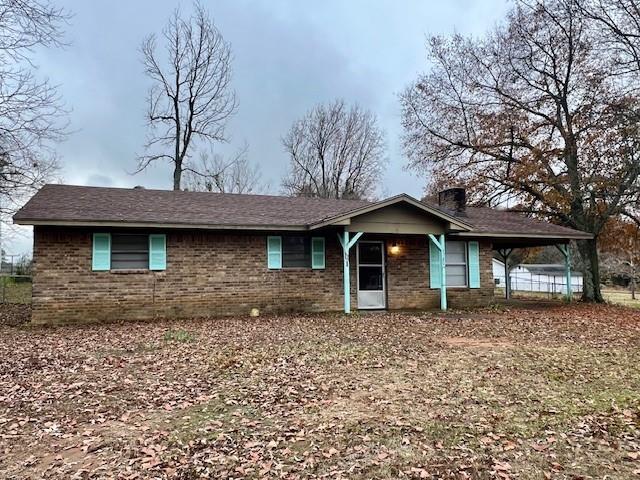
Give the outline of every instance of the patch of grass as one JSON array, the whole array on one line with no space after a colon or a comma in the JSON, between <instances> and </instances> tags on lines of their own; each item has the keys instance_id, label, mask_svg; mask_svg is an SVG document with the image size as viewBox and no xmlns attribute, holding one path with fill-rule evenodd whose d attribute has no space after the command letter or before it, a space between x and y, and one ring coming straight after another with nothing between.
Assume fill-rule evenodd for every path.
<instances>
[{"instance_id":1,"label":"patch of grass","mask_svg":"<svg viewBox=\"0 0 640 480\"><path fill-rule=\"evenodd\" d=\"M114 357L133 356L144 354L152 354L158 350L159 346L157 343L145 342L140 342L127 348L121 349L109 349L111 348L96 350L95 356L98 358Z\"/></svg>"},{"instance_id":2,"label":"patch of grass","mask_svg":"<svg viewBox=\"0 0 640 480\"><path fill-rule=\"evenodd\" d=\"M180 329L175 330L171 329L165 332L162 339L166 342L187 343L194 342L196 338L194 334L186 330Z\"/></svg>"},{"instance_id":3,"label":"patch of grass","mask_svg":"<svg viewBox=\"0 0 640 480\"><path fill-rule=\"evenodd\" d=\"M169 421L172 442L188 442L197 438L216 439L222 434L236 434L249 436L251 432L251 425L246 425L252 421L260 418L255 408L247 405L239 405L235 402L218 397L178 413Z\"/></svg>"},{"instance_id":4,"label":"patch of grass","mask_svg":"<svg viewBox=\"0 0 640 480\"><path fill-rule=\"evenodd\" d=\"M30 278L22 277L14 278L16 277L0 276L0 301L6 303L29 304L31 303L32 291L32 284Z\"/></svg>"},{"instance_id":5,"label":"patch of grass","mask_svg":"<svg viewBox=\"0 0 640 480\"><path fill-rule=\"evenodd\" d=\"M630 291L626 290L603 290L602 293L605 300L613 304L622 305L629 307L636 308L640 308L640 292L637 292L636 297L638 298L633 299Z\"/></svg>"},{"instance_id":6,"label":"patch of grass","mask_svg":"<svg viewBox=\"0 0 640 480\"><path fill-rule=\"evenodd\" d=\"M636 294L637 298L633 299L629 290L621 290L605 289L601 291L605 301L613 305L619 305L634 308L640 308L640 291ZM564 303L570 303L567 296L559 293L536 292L518 291L514 291L511 298L518 299L533 299L556 300L560 300ZM500 298L504 298L504 289L496 288L495 295ZM580 299L581 292L573 292L572 302Z\"/></svg>"},{"instance_id":7,"label":"patch of grass","mask_svg":"<svg viewBox=\"0 0 640 480\"><path fill-rule=\"evenodd\" d=\"M498 302L494 302L489 305L486 309L491 312L500 313L505 311L506 307L504 304Z\"/></svg>"}]
</instances>

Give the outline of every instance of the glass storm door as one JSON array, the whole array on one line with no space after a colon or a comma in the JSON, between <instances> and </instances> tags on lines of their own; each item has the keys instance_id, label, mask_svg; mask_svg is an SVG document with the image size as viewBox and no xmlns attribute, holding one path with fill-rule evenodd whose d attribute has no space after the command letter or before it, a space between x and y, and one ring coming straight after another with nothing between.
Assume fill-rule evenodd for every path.
<instances>
[{"instance_id":1,"label":"glass storm door","mask_svg":"<svg viewBox=\"0 0 640 480\"><path fill-rule=\"evenodd\" d=\"M382 241L360 241L357 245L357 280L358 284L357 297L359 309L382 309L386 308L385 287L384 256L384 245Z\"/></svg>"}]
</instances>

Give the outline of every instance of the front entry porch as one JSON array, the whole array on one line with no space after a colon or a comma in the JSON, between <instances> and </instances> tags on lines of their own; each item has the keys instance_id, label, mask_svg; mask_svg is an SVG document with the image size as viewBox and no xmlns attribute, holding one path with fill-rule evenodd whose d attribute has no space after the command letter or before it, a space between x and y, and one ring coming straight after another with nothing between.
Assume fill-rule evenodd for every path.
<instances>
[{"instance_id":1,"label":"front entry porch","mask_svg":"<svg viewBox=\"0 0 640 480\"><path fill-rule=\"evenodd\" d=\"M570 270L570 253L567 247L568 241L588 234L569 230L557 233L531 233L516 230L509 232L513 218L509 216L509 222L499 224L501 231L488 231L483 224L487 222L482 209L473 210L482 228L473 227L463 200L457 199L453 210L433 207L407 196L401 195L384 201L369 205L343 215L338 215L313 225L312 229L338 228L337 236L342 254L342 274L344 313L351 313L353 301L359 309L434 308L438 306L446 311L453 299L456 306L465 307L492 303L494 286L492 268L493 248L503 252L507 266L510 250L517 247L556 245L564 255L568 274ZM376 258L369 264L359 261L358 242L383 240L381 257ZM390 252L388 240L412 238L413 247L408 251ZM356 284L352 285L352 276L356 277ZM360 276L366 277L364 283L360 282ZM355 269L350 265L356 261Z\"/></svg>"},{"instance_id":2,"label":"front entry porch","mask_svg":"<svg viewBox=\"0 0 640 480\"><path fill-rule=\"evenodd\" d=\"M442 309L447 309L447 295L445 238L444 234L404 235L400 234L384 235L378 233L350 232L346 230L337 234L342 251L342 269L344 308L344 313L352 313L352 301L356 301L355 308L361 310L375 310L401 308L432 308L432 301L436 300ZM459 294L463 290L469 290L468 286L457 289ZM355 261L355 266L350 264Z\"/></svg>"},{"instance_id":3,"label":"front entry porch","mask_svg":"<svg viewBox=\"0 0 640 480\"><path fill-rule=\"evenodd\" d=\"M494 300L494 285L492 259L495 251L503 251L507 244L505 239L500 239L464 236L453 233L412 234L367 232L351 232L346 230L337 233L342 262L343 311L350 314L353 310L412 310L463 308L490 305ZM570 255L566 244L559 243L560 239L536 239L535 244L544 243L557 246L565 255L568 273L570 271ZM508 245L522 248L529 246L510 238Z\"/></svg>"}]
</instances>

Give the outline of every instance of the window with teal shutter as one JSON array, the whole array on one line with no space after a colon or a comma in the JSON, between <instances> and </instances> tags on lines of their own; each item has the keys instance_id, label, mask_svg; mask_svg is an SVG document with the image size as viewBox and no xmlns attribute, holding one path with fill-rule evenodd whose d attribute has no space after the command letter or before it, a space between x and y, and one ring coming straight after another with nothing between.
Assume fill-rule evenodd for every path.
<instances>
[{"instance_id":1,"label":"window with teal shutter","mask_svg":"<svg viewBox=\"0 0 640 480\"><path fill-rule=\"evenodd\" d=\"M441 275L442 271L440 250L438 248L433 242L432 240L429 240L430 268L430 288L436 289L437 288L441 288Z\"/></svg>"},{"instance_id":2,"label":"window with teal shutter","mask_svg":"<svg viewBox=\"0 0 640 480\"><path fill-rule=\"evenodd\" d=\"M106 271L110 270L111 261L111 238L109 233L94 233L93 236L92 270L97 271Z\"/></svg>"},{"instance_id":3,"label":"window with teal shutter","mask_svg":"<svg viewBox=\"0 0 640 480\"><path fill-rule=\"evenodd\" d=\"M268 269L282 269L282 238L279 236L267 236L267 251Z\"/></svg>"},{"instance_id":4,"label":"window with teal shutter","mask_svg":"<svg viewBox=\"0 0 640 480\"><path fill-rule=\"evenodd\" d=\"M161 270L166 270L166 234L153 234L149 236L149 269L158 271Z\"/></svg>"},{"instance_id":5,"label":"window with teal shutter","mask_svg":"<svg viewBox=\"0 0 640 480\"><path fill-rule=\"evenodd\" d=\"M312 248L312 269L325 269L325 238L321 237L313 237L311 242Z\"/></svg>"},{"instance_id":6,"label":"window with teal shutter","mask_svg":"<svg viewBox=\"0 0 640 480\"><path fill-rule=\"evenodd\" d=\"M479 243L476 241L472 241L468 243L469 281L469 288L480 288L480 266Z\"/></svg>"}]
</instances>

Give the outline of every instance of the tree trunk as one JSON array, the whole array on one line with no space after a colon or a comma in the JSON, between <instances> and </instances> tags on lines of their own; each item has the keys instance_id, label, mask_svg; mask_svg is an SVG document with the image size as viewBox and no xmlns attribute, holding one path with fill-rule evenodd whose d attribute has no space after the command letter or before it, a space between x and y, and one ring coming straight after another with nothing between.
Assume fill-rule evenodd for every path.
<instances>
[{"instance_id":1,"label":"tree trunk","mask_svg":"<svg viewBox=\"0 0 640 480\"><path fill-rule=\"evenodd\" d=\"M173 176L173 190L181 190L181 178L182 172L181 163L176 162L175 165Z\"/></svg>"},{"instance_id":2,"label":"tree trunk","mask_svg":"<svg viewBox=\"0 0 640 480\"><path fill-rule=\"evenodd\" d=\"M584 268L583 277L583 289L582 300L588 302L593 302L602 303L604 300L601 293L600 284L599 262L597 246L597 238L587 240L582 240L578 241L578 247Z\"/></svg>"}]
</instances>

